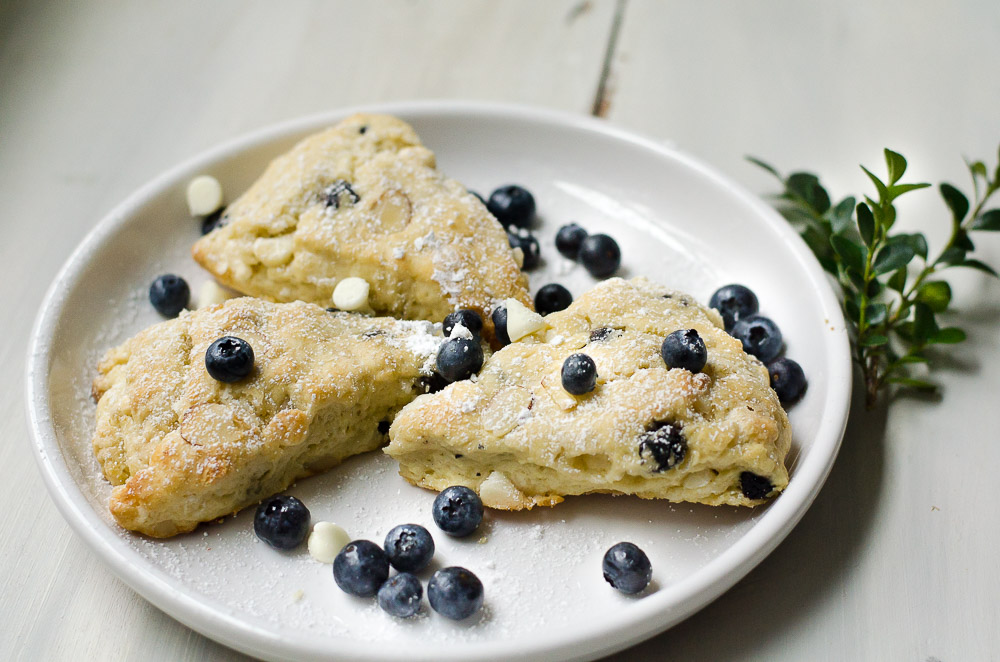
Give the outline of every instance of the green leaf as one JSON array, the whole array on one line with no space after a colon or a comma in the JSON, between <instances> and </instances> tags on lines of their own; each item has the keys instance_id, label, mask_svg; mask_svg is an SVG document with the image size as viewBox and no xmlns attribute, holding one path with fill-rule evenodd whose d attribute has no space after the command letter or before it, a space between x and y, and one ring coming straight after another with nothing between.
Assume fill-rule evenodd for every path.
<instances>
[{"instance_id":1,"label":"green leaf","mask_svg":"<svg viewBox=\"0 0 1000 662\"><path fill-rule=\"evenodd\" d=\"M956 233L954 244L957 247L968 252L976 249L968 234L965 230L961 230Z\"/></svg>"},{"instance_id":2,"label":"green leaf","mask_svg":"<svg viewBox=\"0 0 1000 662\"><path fill-rule=\"evenodd\" d=\"M918 355L909 354L899 358L896 363L903 364L928 363L928 358Z\"/></svg>"},{"instance_id":3,"label":"green leaf","mask_svg":"<svg viewBox=\"0 0 1000 662\"><path fill-rule=\"evenodd\" d=\"M938 328L933 311L926 303L916 303L914 306L914 318L913 335L915 340L920 343L926 342L938 333Z\"/></svg>"},{"instance_id":4,"label":"green leaf","mask_svg":"<svg viewBox=\"0 0 1000 662\"><path fill-rule=\"evenodd\" d=\"M927 391L937 391L937 385L925 380L907 377L889 377L886 381L891 383L910 388Z\"/></svg>"},{"instance_id":5,"label":"green leaf","mask_svg":"<svg viewBox=\"0 0 1000 662\"><path fill-rule=\"evenodd\" d=\"M889 196L887 188L885 184L881 180L861 164L862 169L870 179L874 185L878 193L881 200L888 200Z\"/></svg>"},{"instance_id":6,"label":"green leaf","mask_svg":"<svg viewBox=\"0 0 1000 662\"><path fill-rule=\"evenodd\" d=\"M860 318L860 310L856 302L851 297L845 297L844 302L844 306L845 312L850 320L857 324Z\"/></svg>"},{"instance_id":7,"label":"green leaf","mask_svg":"<svg viewBox=\"0 0 1000 662\"><path fill-rule=\"evenodd\" d=\"M939 187L940 192L944 200L951 211L956 224L960 223L965 217L969 209L969 202L965 195L952 185L943 182Z\"/></svg>"},{"instance_id":8,"label":"green leaf","mask_svg":"<svg viewBox=\"0 0 1000 662\"><path fill-rule=\"evenodd\" d=\"M930 281L921 285L916 296L916 300L928 305L934 313L945 311L952 297L951 289L947 282L939 281Z\"/></svg>"},{"instance_id":9,"label":"green leaf","mask_svg":"<svg viewBox=\"0 0 1000 662\"><path fill-rule=\"evenodd\" d=\"M925 260L927 259L928 253L928 244L925 235L921 233L914 233L912 234L906 235L910 244L914 250L915 253Z\"/></svg>"},{"instance_id":10,"label":"green leaf","mask_svg":"<svg viewBox=\"0 0 1000 662\"><path fill-rule=\"evenodd\" d=\"M786 181L787 188L799 197L808 205L822 216L831 206L829 195L821 185L815 174L803 172L797 172L791 174Z\"/></svg>"},{"instance_id":11,"label":"green leaf","mask_svg":"<svg viewBox=\"0 0 1000 662\"><path fill-rule=\"evenodd\" d=\"M938 260L940 263L952 265L956 265L966 261L966 251L960 248L953 246L944 251Z\"/></svg>"},{"instance_id":12,"label":"green leaf","mask_svg":"<svg viewBox=\"0 0 1000 662\"><path fill-rule=\"evenodd\" d=\"M865 203L857 204L857 222L861 237L867 247L872 247L874 242L875 226L874 218L869 207Z\"/></svg>"},{"instance_id":13,"label":"green leaf","mask_svg":"<svg viewBox=\"0 0 1000 662\"><path fill-rule=\"evenodd\" d=\"M914 334L914 322L904 322L896 325L893 329L898 336L907 342L912 343L915 341Z\"/></svg>"},{"instance_id":14,"label":"green leaf","mask_svg":"<svg viewBox=\"0 0 1000 662\"><path fill-rule=\"evenodd\" d=\"M835 255L829 242L829 237L814 226L808 226L802 230L800 234L807 245L817 258L825 270L836 275L837 269Z\"/></svg>"},{"instance_id":15,"label":"green leaf","mask_svg":"<svg viewBox=\"0 0 1000 662\"><path fill-rule=\"evenodd\" d=\"M898 292L902 293L905 288L907 275L907 271L905 267L898 268L888 280L887 285L890 288Z\"/></svg>"},{"instance_id":16,"label":"green leaf","mask_svg":"<svg viewBox=\"0 0 1000 662\"><path fill-rule=\"evenodd\" d=\"M863 274L865 269L865 254L861 245L840 235L835 235L830 238L830 243L834 250L848 270L854 271L858 274Z\"/></svg>"},{"instance_id":17,"label":"green leaf","mask_svg":"<svg viewBox=\"0 0 1000 662\"><path fill-rule=\"evenodd\" d=\"M929 342L939 344L954 344L962 342L966 340L966 333L961 329L954 327L947 327L942 329L941 329L931 338Z\"/></svg>"},{"instance_id":18,"label":"green leaf","mask_svg":"<svg viewBox=\"0 0 1000 662\"><path fill-rule=\"evenodd\" d=\"M980 177L985 180L988 178L988 173L984 162L980 161L973 162L967 162L967 165L974 179Z\"/></svg>"},{"instance_id":19,"label":"green leaf","mask_svg":"<svg viewBox=\"0 0 1000 662\"><path fill-rule=\"evenodd\" d=\"M888 243L881 248L878 253L873 264L873 269L876 274L884 274L906 266L915 256L915 252L912 246L907 242L895 242L893 243Z\"/></svg>"},{"instance_id":20,"label":"green leaf","mask_svg":"<svg viewBox=\"0 0 1000 662\"><path fill-rule=\"evenodd\" d=\"M905 171L907 166L906 159L901 155L885 147L884 152L887 165L889 184L895 184L901 178Z\"/></svg>"},{"instance_id":21,"label":"green leaf","mask_svg":"<svg viewBox=\"0 0 1000 662\"><path fill-rule=\"evenodd\" d=\"M780 180L784 181L782 177L778 171L773 167L765 162L757 158L749 155L745 157L748 161L769 172L773 175Z\"/></svg>"},{"instance_id":22,"label":"green leaf","mask_svg":"<svg viewBox=\"0 0 1000 662\"><path fill-rule=\"evenodd\" d=\"M878 326L886 321L888 314L887 305L883 303L871 303L866 306L866 321L869 326Z\"/></svg>"},{"instance_id":23,"label":"green leaf","mask_svg":"<svg viewBox=\"0 0 1000 662\"><path fill-rule=\"evenodd\" d=\"M902 195L911 191L927 188L931 185L928 183L914 183L910 184L901 184L890 186L888 188L888 194L893 199L900 197Z\"/></svg>"},{"instance_id":24,"label":"green leaf","mask_svg":"<svg viewBox=\"0 0 1000 662\"><path fill-rule=\"evenodd\" d=\"M1000 274L992 268L979 260L971 259L968 259L954 264L954 266L958 266L972 268L986 273L996 277L1000 278Z\"/></svg>"},{"instance_id":25,"label":"green leaf","mask_svg":"<svg viewBox=\"0 0 1000 662\"><path fill-rule=\"evenodd\" d=\"M848 196L829 211L827 215L831 224L831 228L834 234L841 234L852 227L852 217L855 207L856 202L854 197Z\"/></svg>"},{"instance_id":26,"label":"green leaf","mask_svg":"<svg viewBox=\"0 0 1000 662\"><path fill-rule=\"evenodd\" d=\"M875 334L865 338L860 344L863 346L868 347L882 346L888 343L888 338L883 335Z\"/></svg>"},{"instance_id":27,"label":"green leaf","mask_svg":"<svg viewBox=\"0 0 1000 662\"><path fill-rule=\"evenodd\" d=\"M874 300L883 291L884 287L883 283L876 278L869 281L867 287L866 294L869 299Z\"/></svg>"},{"instance_id":28,"label":"green leaf","mask_svg":"<svg viewBox=\"0 0 1000 662\"><path fill-rule=\"evenodd\" d=\"M971 229L975 230L994 231L1000 231L1000 209L993 209L985 212L975 219L971 225Z\"/></svg>"}]
</instances>

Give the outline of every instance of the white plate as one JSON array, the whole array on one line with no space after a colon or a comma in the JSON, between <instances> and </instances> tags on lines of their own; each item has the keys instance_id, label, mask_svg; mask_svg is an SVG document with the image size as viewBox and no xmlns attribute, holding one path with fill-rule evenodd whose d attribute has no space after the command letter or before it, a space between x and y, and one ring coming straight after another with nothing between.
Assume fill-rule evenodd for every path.
<instances>
[{"instance_id":1,"label":"white plate","mask_svg":"<svg viewBox=\"0 0 1000 662\"><path fill-rule=\"evenodd\" d=\"M71 526L126 583L177 620L233 648L268 659L378 660L591 659L618 650L670 627L720 595L763 559L795 525L818 492L834 460L847 418L851 383L847 335L838 306L816 261L788 225L755 197L691 157L590 118L511 106L441 102L398 104L366 109L397 114L412 123L425 143L438 154L440 169L483 193L510 181L526 185L536 195L542 223L537 232L547 264L531 276L533 290L556 279L579 295L593 282L583 269L561 259L552 246L556 227L570 221L613 235L622 246L624 276L643 274L704 299L722 283L743 282L758 292L763 312L776 320L785 333L788 355L802 363L811 385L805 398L790 411L794 429L790 485L772 504L757 510L680 505L601 495L570 498L558 507L519 513L489 513L482 539L454 540L436 534L438 565L466 565L484 581L487 607L472 623L452 623L428 610L412 622L399 622L380 612L373 601L349 597L334 586L330 567L313 562L304 549L284 555L257 541L251 531L252 509L184 536L158 542L120 530L111 520L105 506L109 490L89 450L94 410L88 389L101 352L160 319L145 300L149 281L167 270L186 276L195 291L206 278L188 256L199 227L186 212L184 190L189 179L204 172L217 176L232 199L258 176L268 161L302 137L345 117L347 110L279 125L226 144L173 169L142 188L101 221L71 257L48 292L33 333L27 373L28 404L39 465L52 496ZM436 532L430 517L431 493L407 485L381 452L353 459L328 474L300 482L290 490L310 507L314 519L341 522L354 537L381 541L390 527L413 520ZM647 551L654 568L653 586L639 598L619 595L600 576L603 551L620 540L631 540Z\"/></svg>"}]
</instances>

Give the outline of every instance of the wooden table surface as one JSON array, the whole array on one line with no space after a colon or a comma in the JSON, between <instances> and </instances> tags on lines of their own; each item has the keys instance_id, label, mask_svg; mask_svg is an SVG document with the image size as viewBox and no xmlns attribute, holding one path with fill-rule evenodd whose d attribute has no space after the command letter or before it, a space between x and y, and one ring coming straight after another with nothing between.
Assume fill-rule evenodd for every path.
<instances>
[{"instance_id":1,"label":"wooden table surface","mask_svg":"<svg viewBox=\"0 0 1000 662\"><path fill-rule=\"evenodd\" d=\"M758 154L786 170L803 167L818 171L837 195L868 191L859 162L881 168L881 149L888 145L909 157L913 179L969 185L962 157L996 160L1000 133L1000 3L862 0L831 3L655 0L306 2L0 0L0 283L0 366L0 502L5 507L0 540L0 660L230 660L242 657L175 622L128 589L74 536L49 499L33 459L25 417L23 374L28 335L42 295L70 251L108 210L154 175L209 146L270 123L343 106L391 100L463 98L523 103L606 117L610 122L675 144L758 192L772 191L772 183L743 157ZM960 315L970 340L940 355L940 399L898 398L870 414L855 407L835 469L811 510L776 551L727 594L677 627L611 659L620 660L903 660L943 662L1000 659L999 517L993 504L1000 458L994 398L1000 364L1000 285L982 273L969 271L955 275L952 321ZM938 246L949 230L940 198L930 191L916 194L900 209L904 226L924 231ZM985 261L1000 264L1000 237L979 241Z\"/></svg>"}]
</instances>

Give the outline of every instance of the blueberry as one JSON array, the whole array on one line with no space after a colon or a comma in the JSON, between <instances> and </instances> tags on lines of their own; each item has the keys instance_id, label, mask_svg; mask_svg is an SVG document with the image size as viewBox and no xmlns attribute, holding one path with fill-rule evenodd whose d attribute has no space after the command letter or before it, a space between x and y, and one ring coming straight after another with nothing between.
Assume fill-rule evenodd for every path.
<instances>
[{"instance_id":1,"label":"blueberry","mask_svg":"<svg viewBox=\"0 0 1000 662\"><path fill-rule=\"evenodd\" d=\"M755 294L747 287L737 284L731 284L722 287L715 291L709 300L709 306L719 311L723 319L725 330L731 331L735 323L742 319L752 316L758 312L758 300Z\"/></svg>"},{"instance_id":2,"label":"blueberry","mask_svg":"<svg viewBox=\"0 0 1000 662\"><path fill-rule=\"evenodd\" d=\"M508 241L511 248L520 248L523 255L522 270L532 270L538 266L540 258L540 247L536 238L525 230L518 230L511 228L508 232Z\"/></svg>"},{"instance_id":3,"label":"blueberry","mask_svg":"<svg viewBox=\"0 0 1000 662\"><path fill-rule=\"evenodd\" d=\"M383 550L373 542L366 540L356 540L345 546L336 556L333 565L333 573L335 581L342 590L350 594L361 597L370 597L375 595L389 575L389 562Z\"/></svg>"},{"instance_id":4,"label":"blueberry","mask_svg":"<svg viewBox=\"0 0 1000 662\"><path fill-rule=\"evenodd\" d=\"M782 357L768 364L768 369L771 386L775 391L782 405L789 405L795 403L805 391L807 386L807 381L800 365L794 360Z\"/></svg>"},{"instance_id":5,"label":"blueberry","mask_svg":"<svg viewBox=\"0 0 1000 662\"><path fill-rule=\"evenodd\" d=\"M535 296L534 301L536 311L543 316L566 309L572 303L573 299L571 294L568 289L561 285L556 283L550 283L539 289Z\"/></svg>"},{"instance_id":6,"label":"blueberry","mask_svg":"<svg viewBox=\"0 0 1000 662\"><path fill-rule=\"evenodd\" d=\"M443 326L443 333L446 338L450 336L452 330L456 324L460 324L466 328L475 336L480 335L483 327L483 319L477 311L469 309L461 309L448 314L444 319Z\"/></svg>"},{"instance_id":7,"label":"blueberry","mask_svg":"<svg viewBox=\"0 0 1000 662\"><path fill-rule=\"evenodd\" d=\"M184 279L174 274L165 274L156 278L150 286L148 294L150 302L159 313L166 317L175 317L187 306L190 298L190 288Z\"/></svg>"},{"instance_id":8,"label":"blueberry","mask_svg":"<svg viewBox=\"0 0 1000 662\"><path fill-rule=\"evenodd\" d=\"M659 473L677 466L685 457L687 450L687 444L682 432L682 426L678 423L663 422L656 424L653 428L642 433L639 438L639 454L644 462L648 456L655 465L654 472Z\"/></svg>"},{"instance_id":9,"label":"blueberry","mask_svg":"<svg viewBox=\"0 0 1000 662\"><path fill-rule=\"evenodd\" d=\"M596 365L592 358L583 353L578 353L569 356L564 362L561 371L561 379L563 388L568 392L574 395L582 395L595 389L597 376Z\"/></svg>"},{"instance_id":10,"label":"blueberry","mask_svg":"<svg viewBox=\"0 0 1000 662\"><path fill-rule=\"evenodd\" d=\"M629 542L620 542L610 548L604 555L602 566L604 579L613 587L626 594L634 594L643 590L649 583L652 573L651 565L647 556L639 547Z\"/></svg>"},{"instance_id":11,"label":"blueberry","mask_svg":"<svg viewBox=\"0 0 1000 662\"><path fill-rule=\"evenodd\" d=\"M205 362L206 368L211 377L219 381L229 383L239 381L251 373L254 363L254 353L252 347L244 340L231 336L225 336L213 342L208 348L205 355Z\"/></svg>"},{"instance_id":12,"label":"blueberry","mask_svg":"<svg viewBox=\"0 0 1000 662\"><path fill-rule=\"evenodd\" d=\"M470 571L461 567L447 567L434 573L428 585L428 598L431 606L435 611L448 618L455 620L459 620L469 617L480 609L483 603L483 586L480 580Z\"/></svg>"},{"instance_id":13,"label":"blueberry","mask_svg":"<svg viewBox=\"0 0 1000 662\"><path fill-rule=\"evenodd\" d=\"M445 489L433 500L432 515L435 522L445 533L455 537L465 537L477 529L483 519L483 505L478 495L468 487L462 486L453 486Z\"/></svg>"},{"instance_id":14,"label":"blueberry","mask_svg":"<svg viewBox=\"0 0 1000 662\"><path fill-rule=\"evenodd\" d=\"M620 335L620 330L609 327L601 327L591 331L589 338L589 342L600 342L616 335Z\"/></svg>"},{"instance_id":15,"label":"blueberry","mask_svg":"<svg viewBox=\"0 0 1000 662\"><path fill-rule=\"evenodd\" d=\"M764 363L768 363L778 355L782 346L782 335L777 325L771 319L758 315L737 321L731 332L734 337L741 341L744 351L756 357Z\"/></svg>"},{"instance_id":16,"label":"blueberry","mask_svg":"<svg viewBox=\"0 0 1000 662\"><path fill-rule=\"evenodd\" d=\"M387 420L382 420L377 425L377 430L380 435L384 435L388 434L388 432L391 426L391 422Z\"/></svg>"},{"instance_id":17,"label":"blueberry","mask_svg":"<svg viewBox=\"0 0 1000 662\"><path fill-rule=\"evenodd\" d=\"M757 500L765 498L773 489L772 483L766 478L748 471L745 471L740 474L740 481L741 491L746 498L753 500Z\"/></svg>"},{"instance_id":18,"label":"blueberry","mask_svg":"<svg viewBox=\"0 0 1000 662\"><path fill-rule=\"evenodd\" d=\"M430 375L420 377L417 383L418 388L422 390L425 393L435 393L443 389L450 383L446 379L436 372L434 372Z\"/></svg>"},{"instance_id":19,"label":"blueberry","mask_svg":"<svg viewBox=\"0 0 1000 662\"><path fill-rule=\"evenodd\" d=\"M402 524L391 529L386 536L384 543L384 549L391 565L401 572L417 572L425 568L433 556L435 549L433 538L425 527L415 524Z\"/></svg>"},{"instance_id":20,"label":"blueberry","mask_svg":"<svg viewBox=\"0 0 1000 662\"><path fill-rule=\"evenodd\" d=\"M310 513L307 507L295 497L283 495L276 495L260 504L254 517L254 532L259 538L275 548L285 550L293 549L306 539L310 526Z\"/></svg>"},{"instance_id":21,"label":"blueberry","mask_svg":"<svg viewBox=\"0 0 1000 662\"><path fill-rule=\"evenodd\" d=\"M223 209L221 208L206 216L202 221L201 230L201 234L205 235L217 229L226 225L229 217L223 214Z\"/></svg>"},{"instance_id":22,"label":"blueberry","mask_svg":"<svg viewBox=\"0 0 1000 662\"><path fill-rule=\"evenodd\" d=\"M500 305L492 311L491 318L494 325L495 335L501 346L505 346L511 343L507 330L507 310L505 305Z\"/></svg>"},{"instance_id":23,"label":"blueberry","mask_svg":"<svg viewBox=\"0 0 1000 662\"><path fill-rule=\"evenodd\" d=\"M693 373L699 373L704 367L707 360L707 349L696 329L681 329L668 334L661 345L661 355L667 367L685 369Z\"/></svg>"},{"instance_id":24,"label":"blueberry","mask_svg":"<svg viewBox=\"0 0 1000 662\"><path fill-rule=\"evenodd\" d=\"M484 357L478 338L469 339L456 337L447 339L442 343L438 351L436 363L438 373L450 382L464 380L481 369Z\"/></svg>"},{"instance_id":25,"label":"blueberry","mask_svg":"<svg viewBox=\"0 0 1000 662\"><path fill-rule=\"evenodd\" d=\"M582 243L587 238L588 234L583 228L575 223L571 223L560 227L555 238L555 245L559 253L565 257L572 260L577 260Z\"/></svg>"},{"instance_id":26,"label":"blueberry","mask_svg":"<svg viewBox=\"0 0 1000 662\"><path fill-rule=\"evenodd\" d=\"M487 203L487 208L500 222L502 226L507 227L513 225L520 228L528 228L534 219L536 208L534 199L531 193L523 187L515 185L507 185L494 190L491 194Z\"/></svg>"},{"instance_id":27,"label":"blueberry","mask_svg":"<svg viewBox=\"0 0 1000 662\"><path fill-rule=\"evenodd\" d=\"M620 248L615 240L606 234L595 234L585 238L581 245L579 253L579 260L591 275L597 278L603 278L611 275L619 268L621 260Z\"/></svg>"},{"instance_id":28,"label":"blueberry","mask_svg":"<svg viewBox=\"0 0 1000 662\"><path fill-rule=\"evenodd\" d=\"M377 601L381 609L393 616L400 618L407 618L419 612L423 591L422 586L418 578L408 572L402 572L385 581L377 591Z\"/></svg>"}]
</instances>

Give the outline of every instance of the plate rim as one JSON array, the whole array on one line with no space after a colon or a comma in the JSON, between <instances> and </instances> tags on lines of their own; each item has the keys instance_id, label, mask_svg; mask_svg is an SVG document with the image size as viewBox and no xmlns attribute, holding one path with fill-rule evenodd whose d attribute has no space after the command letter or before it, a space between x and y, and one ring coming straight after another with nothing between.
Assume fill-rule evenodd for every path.
<instances>
[{"instance_id":1,"label":"plate rim","mask_svg":"<svg viewBox=\"0 0 1000 662\"><path fill-rule=\"evenodd\" d=\"M847 423L852 393L852 371L846 327L839 305L818 262L792 227L756 195L691 155L598 118L570 112L509 103L459 100L423 100L361 105L320 112L262 127L236 136L191 157L155 176L119 203L92 228L61 267L42 300L30 335L25 372L25 399L33 452L48 492L69 525L112 572L145 599L185 625L231 648L272 659L328 659L330 636L283 637L243 621L219 603L201 600L172 588L166 577L135 563L116 535L90 506L88 500L69 471L52 425L46 382L52 357L52 339L66 300L65 292L72 287L88 264L88 257L122 227L145 201L185 174L265 143L327 126L357 111L396 114L405 119L486 116L502 120L518 120L588 132L623 141L678 162L725 189L769 224L816 286L823 313L834 328L823 345L829 360L828 391L808 458L797 465L795 477L748 532L696 572L671 586L672 600L655 600L655 593L629 607L627 618L611 619L582 636L565 628L540 641L456 642L451 655L435 651L433 659L489 660L516 655L524 659L592 659L618 651L667 629L700 610L739 581L775 549L801 519L821 489L835 461ZM405 649L381 643L376 651L368 641L335 638L344 659L381 660L397 658ZM413 660L414 650L404 651Z\"/></svg>"}]
</instances>

